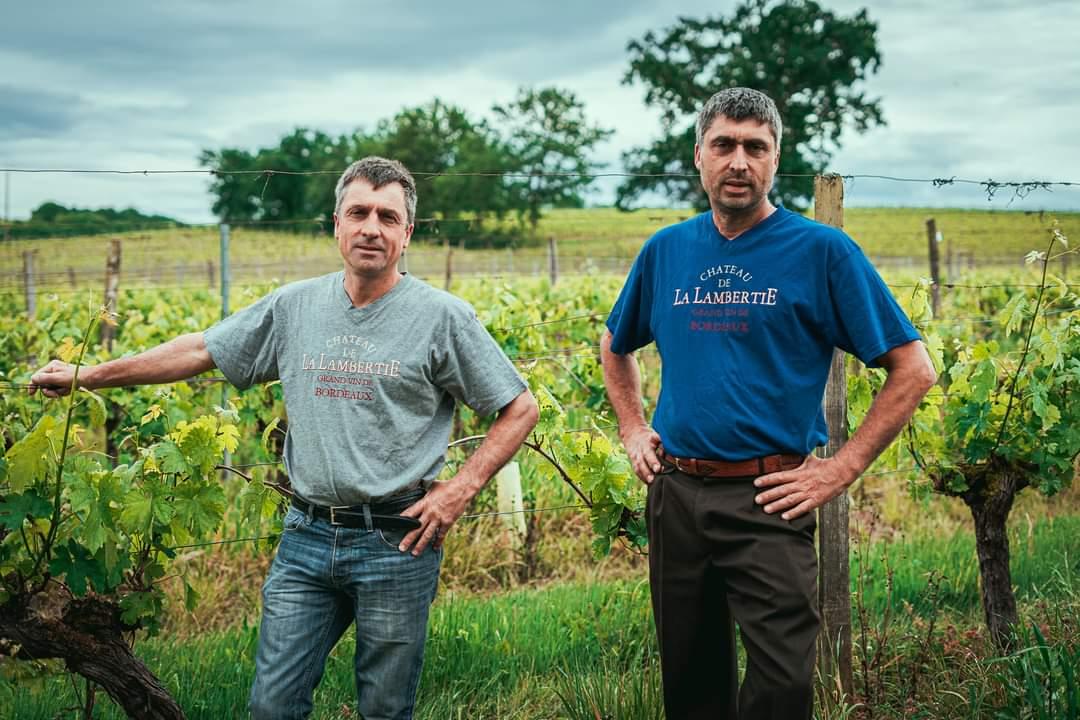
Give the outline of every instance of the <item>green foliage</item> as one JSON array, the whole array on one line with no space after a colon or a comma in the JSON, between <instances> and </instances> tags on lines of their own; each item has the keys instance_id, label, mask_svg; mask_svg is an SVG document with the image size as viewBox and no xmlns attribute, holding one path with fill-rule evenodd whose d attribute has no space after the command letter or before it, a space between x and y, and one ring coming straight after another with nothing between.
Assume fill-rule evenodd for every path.
<instances>
[{"instance_id":1,"label":"green foliage","mask_svg":"<svg viewBox=\"0 0 1080 720\"><path fill-rule=\"evenodd\" d=\"M1007 703L994 716L1001 719L1022 718L1033 720L1080 720L1080 646L1057 645L1048 642L1037 624L1031 623L1030 627L1023 630L1020 640L1026 649L996 661L995 679L1009 690L1006 694Z\"/></svg>"},{"instance_id":2,"label":"green foliage","mask_svg":"<svg viewBox=\"0 0 1080 720\"><path fill-rule=\"evenodd\" d=\"M347 163L354 141L346 136L333 138L319 131L305 128L297 128L282 138L277 147L260 148L254 152L233 148L202 151L199 163L215 171L210 190L215 196L212 211L225 222L252 220L267 221L328 219L334 207L333 192L336 176L330 175L288 174L341 171ZM268 170L277 170L287 174L263 173Z\"/></svg>"},{"instance_id":3,"label":"green foliage","mask_svg":"<svg viewBox=\"0 0 1080 720\"><path fill-rule=\"evenodd\" d=\"M65 207L54 202L46 202L31 211L30 219L26 221L11 221L5 232L12 239L55 237L68 237L128 231L183 227L183 223L162 215L146 215L132 208L120 210L105 208L95 210Z\"/></svg>"},{"instance_id":4,"label":"green foliage","mask_svg":"<svg viewBox=\"0 0 1080 720\"><path fill-rule=\"evenodd\" d=\"M955 326L941 325L929 344L936 365L943 369L943 387L932 390L917 413L910 438L912 450L940 481L942 491L959 494L971 488L974 477L986 478L976 470L995 459L1021 469L1028 484L1050 497L1071 484L1075 473L1073 463L1080 451L1080 403L1076 394L1080 385L1080 311L1076 310L1080 298L1063 284L1056 282L1045 287L1015 292L998 312L991 336L972 336L961 323Z\"/></svg>"},{"instance_id":5,"label":"green foliage","mask_svg":"<svg viewBox=\"0 0 1080 720\"><path fill-rule=\"evenodd\" d=\"M92 438L72 417L100 418L102 398L80 390L64 402L65 421L47 412L6 450L7 485L0 492L0 602L24 602L46 586L47 581L62 582L76 598L92 592L120 607L123 623L155 630L164 596L159 585L176 544L194 542L213 536L222 522L225 500L214 468L225 451L236 450L238 438L234 412L223 412L177 421L173 430L129 433L126 454L131 461L113 465L87 442ZM142 425L157 419L155 412L147 412ZM80 362L88 342L78 344ZM73 347L69 337L62 347ZM93 323L83 337L92 335Z\"/></svg>"},{"instance_id":6,"label":"green foliage","mask_svg":"<svg viewBox=\"0 0 1080 720\"><path fill-rule=\"evenodd\" d=\"M515 172L529 175L526 179L514 178L510 191L518 196L532 229L536 230L542 207L581 207L584 202L580 192L593 182L589 174L602 166L587 159L594 147L614 134L612 130L588 124L583 103L572 92L555 88L532 89L522 88L511 103L493 106L493 113L506 129L506 143L512 155Z\"/></svg>"},{"instance_id":7,"label":"green foliage","mask_svg":"<svg viewBox=\"0 0 1080 720\"><path fill-rule=\"evenodd\" d=\"M841 17L811 0L745 0L727 17L719 16L702 20L685 18L660 33L651 31L628 45L631 63L623 82L644 84L646 104L661 111L663 135L651 145L624 153L627 171L646 174L671 173L688 174L687 178L632 177L619 188L617 204L624 208L646 191L661 190L674 200L707 209L707 200L696 179L692 159L696 113L713 93L727 87L744 86L763 91L777 103L784 129L781 145L780 174L813 174L823 172L846 126L861 132L883 122L879 100L867 98L861 84L878 69L881 59L876 40L877 27L864 8L850 17ZM778 177L774 192L789 207L805 207L812 193L811 178Z\"/></svg>"},{"instance_id":8,"label":"green foliage","mask_svg":"<svg viewBox=\"0 0 1080 720\"><path fill-rule=\"evenodd\" d=\"M326 231L335 205L334 186L338 176L351 162L370 154L398 159L416 175L418 195L418 217L443 221L468 219L472 236L501 246L507 241L497 233L498 223L478 233L483 226L477 216L502 217L508 213L527 218L535 230L543 206L581 206L581 192L593 182L586 174L598 166L587 159L596 144L610 136L613 131L588 124L583 102L568 91L546 88L538 90L522 89L512 102L492 107L494 115L506 123L506 133L437 98L425 104L402 109L392 117L379 121L371 132L361 129L335 137L308 128L296 128L275 146L251 151L234 148L202 151L199 162L213 170L214 212L225 221L295 221L314 229L316 219ZM425 223L418 227L418 235L440 234L439 224ZM562 176L548 176L543 173L567 173Z\"/></svg>"}]
</instances>

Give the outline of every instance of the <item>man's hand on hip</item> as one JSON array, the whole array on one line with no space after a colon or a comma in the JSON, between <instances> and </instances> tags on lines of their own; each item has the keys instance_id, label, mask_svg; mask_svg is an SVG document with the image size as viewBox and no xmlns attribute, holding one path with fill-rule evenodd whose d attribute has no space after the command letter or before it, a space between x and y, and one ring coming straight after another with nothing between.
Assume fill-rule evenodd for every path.
<instances>
[{"instance_id":1,"label":"man's hand on hip","mask_svg":"<svg viewBox=\"0 0 1080 720\"><path fill-rule=\"evenodd\" d=\"M842 493L855 479L847 469L833 459L820 459L810 454L798 468L763 475L754 480L755 488L769 488L755 497L756 504L763 505L766 513L782 512L781 517L786 520L795 519L820 506Z\"/></svg>"},{"instance_id":2,"label":"man's hand on hip","mask_svg":"<svg viewBox=\"0 0 1080 720\"><path fill-rule=\"evenodd\" d=\"M651 484L655 476L662 468L658 455L658 449L660 445L660 437L651 427L644 425L629 432L622 436L622 442L630 459L635 473L645 484Z\"/></svg>"},{"instance_id":3,"label":"man's hand on hip","mask_svg":"<svg viewBox=\"0 0 1080 720\"><path fill-rule=\"evenodd\" d=\"M449 529L460 517L474 496L463 483L456 478L446 482L434 482L425 496L402 512L402 516L417 518L422 526L406 534L398 549L403 552L411 551L414 556L419 556L430 544L434 550L441 548Z\"/></svg>"}]
</instances>

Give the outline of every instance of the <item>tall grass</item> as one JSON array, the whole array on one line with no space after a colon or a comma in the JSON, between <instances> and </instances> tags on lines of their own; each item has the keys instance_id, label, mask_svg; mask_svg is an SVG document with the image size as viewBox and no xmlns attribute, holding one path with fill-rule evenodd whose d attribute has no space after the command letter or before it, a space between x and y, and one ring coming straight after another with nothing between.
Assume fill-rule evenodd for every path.
<instances>
[{"instance_id":1,"label":"tall grass","mask_svg":"<svg viewBox=\"0 0 1080 720\"><path fill-rule=\"evenodd\" d=\"M1025 537L1014 536L1013 572L1028 633L1021 644L1027 649L1007 659L996 658L982 628L975 581L973 540L963 533L944 541L929 538L871 546L853 559L853 577L869 578L856 598L869 621L856 638L856 697L818 704L819 718L1042 718L1051 710L1065 718L1076 699L1075 663L1080 657L1080 565L1080 518L1062 518L1035 524ZM433 606L417 716L422 720L440 718L499 719L586 718L648 720L660 717L659 675L646 581L642 580L568 584L540 590L528 588L491 596L443 592ZM179 642L167 637L139 641L137 652L163 681L192 719L243 717L253 670L256 628L244 625ZM0 719L76 718L83 702L72 683L54 667L52 676L0 680ZM355 718L351 632L338 644L316 696L316 718ZM110 702L101 698L95 717L121 718ZM970 587L961 586L957 578L969 578Z\"/></svg>"}]
</instances>

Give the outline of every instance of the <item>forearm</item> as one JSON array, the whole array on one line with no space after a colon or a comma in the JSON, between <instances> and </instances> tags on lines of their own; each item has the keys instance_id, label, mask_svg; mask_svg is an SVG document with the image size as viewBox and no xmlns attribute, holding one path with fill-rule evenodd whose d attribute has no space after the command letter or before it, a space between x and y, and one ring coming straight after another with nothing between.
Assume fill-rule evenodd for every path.
<instances>
[{"instance_id":1,"label":"forearm","mask_svg":"<svg viewBox=\"0 0 1080 720\"><path fill-rule=\"evenodd\" d=\"M79 385L89 389L165 383L186 379L214 368L214 363L205 344L202 332L187 334L133 356L121 358L81 369L79 377Z\"/></svg>"},{"instance_id":2,"label":"forearm","mask_svg":"<svg viewBox=\"0 0 1080 720\"><path fill-rule=\"evenodd\" d=\"M936 375L922 343L916 342L889 352L896 355L890 361L889 373L883 386L876 396L862 423L854 434L836 454L835 459L852 482L873 462L896 437L912 417L921 400L936 381Z\"/></svg>"},{"instance_id":3,"label":"forearm","mask_svg":"<svg viewBox=\"0 0 1080 720\"><path fill-rule=\"evenodd\" d=\"M470 498L476 495L497 471L510 460L535 426L538 418L538 409L534 398L529 390L525 390L501 410L482 443L457 473L453 482L460 483L461 488L467 492Z\"/></svg>"},{"instance_id":4,"label":"forearm","mask_svg":"<svg viewBox=\"0 0 1080 720\"><path fill-rule=\"evenodd\" d=\"M640 375L635 356L631 354L616 354L610 350L611 332L606 330L601 340L601 360L606 392L618 420L620 435L624 436L633 431L647 426L641 401L641 384Z\"/></svg>"}]
</instances>

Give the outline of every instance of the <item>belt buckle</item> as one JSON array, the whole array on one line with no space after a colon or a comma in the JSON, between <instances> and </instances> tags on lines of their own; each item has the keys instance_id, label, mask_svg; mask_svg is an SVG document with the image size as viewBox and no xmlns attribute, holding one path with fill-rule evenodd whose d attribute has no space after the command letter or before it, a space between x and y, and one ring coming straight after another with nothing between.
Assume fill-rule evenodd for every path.
<instances>
[{"instance_id":1,"label":"belt buckle","mask_svg":"<svg viewBox=\"0 0 1080 720\"><path fill-rule=\"evenodd\" d=\"M676 469L684 473L690 472L682 467L681 459L677 457L672 456Z\"/></svg>"},{"instance_id":2,"label":"belt buckle","mask_svg":"<svg viewBox=\"0 0 1080 720\"><path fill-rule=\"evenodd\" d=\"M336 511L344 511L348 509L348 506L329 506L329 524L333 526L343 526L343 523L338 522L336 519Z\"/></svg>"}]
</instances>

